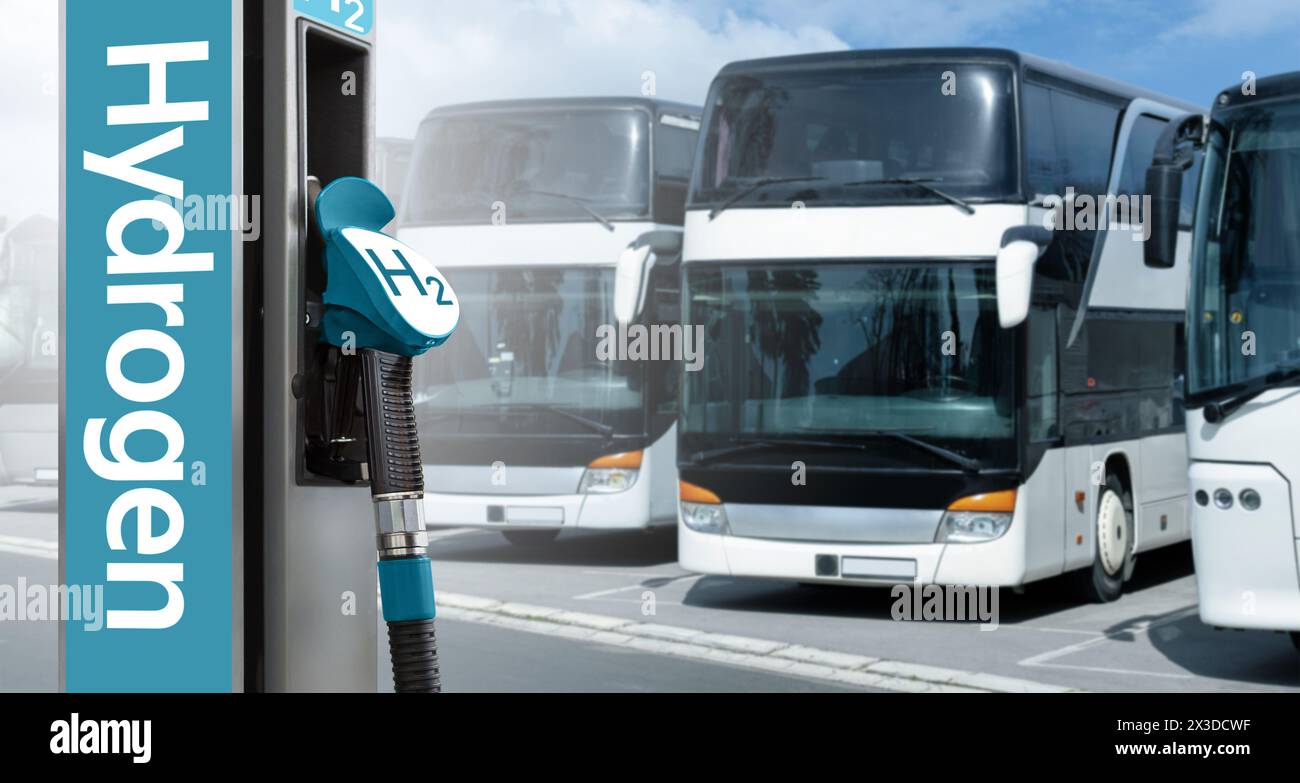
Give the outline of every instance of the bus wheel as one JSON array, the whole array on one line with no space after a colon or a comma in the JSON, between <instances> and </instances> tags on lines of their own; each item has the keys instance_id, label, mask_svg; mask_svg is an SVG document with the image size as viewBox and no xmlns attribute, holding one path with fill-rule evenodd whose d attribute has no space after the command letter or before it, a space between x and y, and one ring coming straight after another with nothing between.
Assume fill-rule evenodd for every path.
<instances>
[{"instance_id":1,"label":"bus wheel","mask_svg":"<svg viewBox=\"0 0 1300 783\"><path fill-rule=\"evenodd\" d=\"M560 530L513 530L511 531L502 531L505 538L513 545L523 547L536 547L546 545L556 541Z\"/></svg>"},{"instance_id":2,"label":"bus wheel","mask_svg":"<svg viewBox=\"0 0 1300 783\"><path fill-rule=\"evenodd\" d=\"M1108 476L1099 499L1094 535L1096 542L1094 562L1091 568L1079 572L1084 595L1091 602L1104 603L1116 600L1121 596L1123 581L1131 574L1134 548L1134 527L1132 501L1116 477Z\"/></svg>"}]
</instances>

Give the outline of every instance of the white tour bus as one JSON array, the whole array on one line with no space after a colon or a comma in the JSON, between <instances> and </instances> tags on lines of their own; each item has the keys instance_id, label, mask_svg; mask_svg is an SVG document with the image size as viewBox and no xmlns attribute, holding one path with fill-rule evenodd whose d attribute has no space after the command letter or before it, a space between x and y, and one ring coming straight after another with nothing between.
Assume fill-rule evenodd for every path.
<instances>
[{"instance_id":1,"label":"white tour bus","mask_svg":"<svg viewBox=\"0 0 1300 783\"><path fill-rule=\"evenodd\" d=\"M434 110L419 127L398 222L398 237L438 263L461 301L461 323L444 348L416 362L415 399L426 469L426 512L429 523L500 529L513 544L547 543L569 528L639 529L676 523L676 437L679 365L671 361L606 360L606 350L626 358L613 342L615 269L621 252L646 232L673 231L680 238L686 193L699 127L700 108L640 98L580 98L509 101L452 106ZM664 264L646 282L656 292L640 304L640 317L648 323L680 323L679 268Z\"/></svg>"},{"instance_id":2,"label":"white tour bus","mask_svg":"<svg viewBox=\"0 0 1300 783\"><path fill-rule=\"evenodd\" d=\"M1287 630L1300 648L1300 520L1295 511L1300 499L1300 238L1300 71L1258 80L1252 92L1239 86L1220 92L1208 118L1197 113L1175 126L1161 141L1147 186L1159 205L1201 150L1204 158L1192 240L1188 316L1186 396L1193 549L1202 621L1220 627ZM1167 266L1176 253L1170 195L1157 210L1146 260L1158 269Z\"/></svg>"},{"instance_id":3,"label":"white tour bus","mask_svg":"<svg viewBox=\"0 0 1300 783\"><path fill-rule=\"evenodd\" d=\"M1074 570L1092 600L1114 600L1132 571L1135 553L1187 539L1185 426L1172 394L1182 348L1186 263L1169 270L1145 267L1134 216L1119 208L1107 231L1094 228L1107 195L1138 196L1160 129L1189 105L1042 59L1002 49L919 49L822 54L735 63L722 68L710 89L688 204L683 252L684 321L705 326L702 369L685 375L679 425L680 563L694 572L815 582L1013 586Z\"/></svg>"}]
</instances>

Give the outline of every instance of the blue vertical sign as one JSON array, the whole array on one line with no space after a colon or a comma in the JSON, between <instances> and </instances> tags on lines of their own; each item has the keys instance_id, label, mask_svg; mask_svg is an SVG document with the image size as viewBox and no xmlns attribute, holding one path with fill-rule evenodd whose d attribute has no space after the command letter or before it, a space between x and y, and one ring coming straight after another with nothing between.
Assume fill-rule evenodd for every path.
<instances>
[{"instance_id":1,"label":"blue vertical sign","mask_svg":"<svg viewBox=\"0 0 1300 783\"><path fill-rule=\"evenodd\" d=\"M211 223L230 202L232 183L232 0L178 3L173 0L67 0L65 20L65 462L61 471L64 504L64 579L68 585L103 586L102 627L71 621L65 625L65 684L68 691L227 691L232 687L232 237L228 225Z\"/></svg>"}]
</instances>

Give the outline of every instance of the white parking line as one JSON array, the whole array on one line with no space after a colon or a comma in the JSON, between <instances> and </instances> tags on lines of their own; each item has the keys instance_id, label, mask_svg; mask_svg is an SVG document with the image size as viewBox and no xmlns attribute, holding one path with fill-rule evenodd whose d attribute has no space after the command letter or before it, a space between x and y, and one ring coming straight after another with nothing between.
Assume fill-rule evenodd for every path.
<instances>
[{"instance_id":1,"label":"white parking line","mask_svg":"<svg viewBox=\"0 0 1300 783\"><path fill-rule=\"evenodd\" d=\"M58 560L58 545L56 541L5 535L0 535L0 551L21 555L52 560Z\"/></svg>"},{"instance_id":2,"label":"white parking line","mask_svg":"<svg viewBox=\"0 0 1300 783\"><path fill-rule=\"evenodd\" d=\"M684 574L676 576L662 576L646 575L646 580L657 579L664 579L669 580L667 584L659 585L653 587L640 583L591 592L573 596L573 600L596 600L601 599L624 592L636 590L655 590L675 583L693 581L699 579L703 575L695 574ZM621 599L625 600L641 600L639 599Z\"/></svg>"},{"instance_id":3,"label":"white parking line","mask_svg":"<svg viewBox=\"0 0 1300 783\"><path fill-rule=\"evenodd\" d=\"M1073 669L1139 676L1151 676L1180 679L1194 679L1191 675L1179 673L1146 671L1051 662L1057 659L1123 636L1148 633L1153 629L1182 619L1196 612L1198 608L1191 606L1170 613L1158 619L1139 623L1060 648L1035 655L1017 662L1019 666L1034 667Z\"/></svg>"},{"instance_id":4,"label":"white parking line","mask_svg":"<svg viewBox=\"0 0 1300 783\"><path fill-rule=\"evenodd\" d=\"M825 681L836 685L913 692L1059 692L1071 689L1016 678L901 662L756 638L707 632L688 628L633 621L622 618L498 601L494 599L450 593L439 593L439 618L491 625L531 633L615 646L634 650Z\"/></svg>"}]
</instances>

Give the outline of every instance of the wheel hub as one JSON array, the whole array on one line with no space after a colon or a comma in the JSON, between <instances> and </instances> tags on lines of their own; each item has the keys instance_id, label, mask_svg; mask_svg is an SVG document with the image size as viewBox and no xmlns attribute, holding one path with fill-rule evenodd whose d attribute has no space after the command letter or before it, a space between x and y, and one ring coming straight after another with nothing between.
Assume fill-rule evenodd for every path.
<instances>
[{"instance_id":1,"label":"wheel hub","mask_svg":"<svg viewBox=\"0 0 1300 783\"><path fill-rule=\"evenodd\" d=\"M1108 489L1104 491L1099 503L1097 530L1099 555L1103 566L1107 574L1113 576L1119 574L1131 545L1126 513L1122 501L1116 493Z\"/></svg>"}]
</instances>

